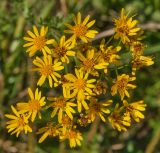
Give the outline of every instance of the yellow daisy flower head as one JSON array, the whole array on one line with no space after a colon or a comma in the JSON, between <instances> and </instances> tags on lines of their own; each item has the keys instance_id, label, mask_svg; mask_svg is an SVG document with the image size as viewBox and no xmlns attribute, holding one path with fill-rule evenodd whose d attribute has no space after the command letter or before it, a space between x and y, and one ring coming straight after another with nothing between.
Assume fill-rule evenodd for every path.
<instances>
[{"instance_id":1,"label":"yellow daisy flower head","mask_svg":"<svg viewBox=\"0 0 160 153\"><path fill-rule=\"evenodd\" d=\"M40 32L38 32L38 30L36 26L33 26L33 29L34 33L30 31L27 31L27 32L29 36L30 37L24 37L23 39L27 41L29 41L24 45L22 46L25 47L29 47L26 52L29 52L29 55L30 57L34 56L37 51L42 51L43 55L50 54L51 54L51 50L49 49L47 45L51 44L55 41L53 39L49 39L49 40L46 39L46 35L48 30L48 27L46 27L42 26Z\"/></svg>"},{"instance_id":2,"label":"yellow daisy flower head","mask_svg":"<svg viewBox=\"0 0 160 153\"><path fill-rule=\"evenodd\" d=\"M38 87L35 91L35 95L32 91L31 88L28 88L28 92L30 99L27 103L25 102L21 102L17 103L17 107L21 114L22 113L29 113L31 116L31 120L33 123L38 113L39 119L41 119L41 115L40 111L41 111L43 106L46 104L45 99L46 98L41 96L41 91L38 90Z\"/></svg>"},{"instance_id":3,"label":"yellow daisy flower head","mask_svg":"<svg viewBox=\"0 0 160 153\"><path fill-rule=\"evenodd\" d=\"M137 34L138 36L138 34L141 29L138 27L137 26L138 21L137 20L133 20L133 18L131 17L129 18L126 14L125 16L125 12L124 7L121 11L121 14L119 18L118 19L114 19L115 26L114 31L115 29L115 33L114 37L115 39L119 39L120 38L123 44L126 44L130 42L132 37L135 37Z\"/></svg>"},{"instance_id":4,"label":"yellow daisy flower head","mask_svg":"<svg viewBox=\"0 0 160 153\"><path fill-rule=\"evenodd\" d=\"M81 142L83 139L82 135L78 130L71 128L73 129L69 129L65 134L60 136L60 140L62 140L62 141L66 139L70 140L69 141L70 147L73 148L77 146L77 145L80 146L81 146Z\"/></svg>"},{"instance_id":5,"label":"yellow daisy flower head","mask_svg":"<svg viewBox=\"0 0 160 153\"><path fill-rule=\"evenodd\" d=\"M60 42L59 43L55 41L54 40L53 47L54 45L53 52L53 57L56 59L60 60L64 63L69 63L69 58L67 57L71 57L75 56L75 52L71 49L73 49L75 45L75 43L72 39L72 42L70 39L66 40L65 41L65 36L63 36L60 38Z\"/></svg>"},{"instance_id":6,"label":"yellow daisy flower head","mask_svg":"<svg viewBox=\"0 0 160 153\"><path fill-rule=\"evenodd\" d=\"M130 96L127 90L129 89L133 89L137 87L136 86L132 84L128 83L131 81L133 81L137 78L133 77L128 76L130 75L123 74L119 76L117 76L117 79L114 84L111 88L111 92L112 96L116 95L117 93L118 92L119 92L121 99L122 100L123 100L125 96L130 97Z\"/></svg>"},{"instance_id":7,"label":"yellow daisy flower head","mask_svg":"<svg viewBox=\"0 0 160 153\"><path fill-rule=\"evenodd\" d=\"M63 65L62 67L62 63L57 61L58 60L54 60L54 63L51 56L49 55L43 57L43 61L41 58L37 57L36 58L33 62L34 65L38 67L33 69L34 71L38 71L39 72L41 76L37 83L38 86L42 86L42 85L48 77L50 87L52 88L53 86L53 82L54 84L55 82L54 86L58 85L56 83L58 83L58 79L56 78L61 78L61 75L57 72L59 71L65 68L64 67Z\"/></svg>"},{"instance_id":8,"label":"yellow daisy flower head","mask_svg":"<svg viewBox=\"0 0 160 153\"><path fill-rule=\"evenodd\" d=\"M103 61L100 61L99 58L99 54L96 54L94 50L95 49L89 50L86 53L86 58L82 53L78 52L77 55L78 59L83 63L80 65L80 69L85 72L89 73L94 76L99 76L99 74L97 70L103 69L107 69L108 63Z\"/></svg>"},{"instance_id":9,"label":"yellow daisy flower head","mask_svg":"<svg viewBox=\"0 0 160 153\"><path fill-rule=\"evenodd\" d=\"M90 100L89 109L87 111L88 117L91 119L92 123L95 119L95 118L99 116L103 122L106 122L106 120L104 116L104 114L109 114L110 112L111 111L107 108L112 102L112 100L108 100L104 102L98 102L98 100L94 98L91 98Z\"/></svg>"},{"instance_id":10,"label":"yellow daisy flower head","mask_svg":"<svg viewBox=\"0 0 160 153\"><path fill-rule=\"evenodd\" d=\"M123 103L126 110L126 113L129 113L133 119L137 122L140 122L140 119L144 119L144 115L140 112L142 111L145 111L146 108L144 108L148 105L144 104L144 101L143 100L135 102L129 104L125 99L123 102Z\"/></svg>"},{"instance_id":11,"label":"yellow daisy flower head","mask_svg":"<svg viewBox=\"0 0 160 153\"><path fill-rule=\"evenodd\" d=\"M145 47L145 45L139 41L136 41L132 43L131 46L131 51L133 58L136 58L138 55L138 57L142 55L143 55Z\"/></svg>"},{"instance_id":12,"label":"yellow daisy flower head","mask_svg":"<svg viewBox=\"0 0 160 153\"><path fill-rule=\"evenodd\" d=\"M9 134L11 131L11 135L14 134L16 134L17 138L18 137L20 133L24 131L26 135L28 132L32 132L32 130L30 126L29 127L29 122L28 120L30 116L25 114L21 114L13 107L15 106L11 106L12 112L13 110L14 115L10 114L5 114L5 118L6 117L10 119L10 121L7 121L6 124L7 124L6 129L7 127Z\"/></svg>"},{"instance_id":13,"label":"yellow daisy flower head","mask_svg":"<svg viewBox=\"0 0 160 153\"><path fill-rule=\"evenodd\" d=\"M42 134L42 136L40 138L38 142L41 143L48 137L54 137L58 136L60 131L59 130L59 125L54 125L54 124L50 122L48 123L47 124L45 127L40 128L36 134Z\"/></svg>"},{"instance_id":14,"label":"yellow daisy flower head","mask_svg":"<svg viewBox=\"0 0 160 153\"><path fill-rule=\"evenodd\" d=\"M123 114L121 113L122 109L123 108L119 108L119 104L118 103L115 107L114 111L112 112L108 119L109 119L109 121L114 129L117 129L119 131L127 131L127 126L128 128L131 124L131 120L130 115L126 114L128 113Z\"/></svg>"},{"instance_id":15,"label":"yellow daisy flower head","mask_svg":"<svg viewBox=\"0 0 160 153\"><path fill-rule=\"evenodd\" d=\"M65 134L67 131L68 130L72 128L73 124L73 120L69 119L71 118L69 117L65 114L62 118L62 120L61 124L62 128L61 127L62 134Z\"/></svg>"},{"instance_id":16,"label":"yellow daisy flower head","mask_svg":"<svg viewBox=\"0 0 160 153\"><path fill-rule=\"evenodd\" d=\"M135 74L137 70L138 69L145 66L150 66L154 64L153 58L149 56L137 56L137 57L133 59L132 64L132 75L136 75Z\"/></svg>"},{"instance_id":17,"label":"yellow daisy flower head","mask_svg":"<svg viewBox=\"0 0 160 153\"><path fill-rule=\"evenodd\" d=\"M100 47L100 58L98 58L102 61L108 62L110 65L110 63L114 63L117 64L119 59L120 59L120 57L117 53L121 50L121 46L113 47L115 46L109 46L107 47L105 43L105 39L104 38L101 42Z\"/></svg>"},{"instance_id":18,"label":"yellow daisy flower head","mask_svg":"<svg viewBox=\"0 0 160 153\"><path fill-rule=\"evenodd\" d=\"M88 29L93 26L95 22L95 20L93 20L89 22L88 22L90 18L90 15L89 15L85 18L83 22L81 22L81 14L82 13L78 12L77 16L74 17L74 21L75 25L73 26L69 24L66 24L66 25L69 29L70 30L65 30L66 33L73 34L71 38L73 40L77 40L75 39L80 38L83 42L87 43L90 39L93 39L98 32L99 31L93 30Z\"/></svg>"},{"instance_id":19,"label":"yellow daisy flower head","mask_svg":"<svg viewBox=\"0 0 160 153\"><path fill-rule=\"evenodd\" d=\"M72 107L78 106L75 103L74 104L72 99L70 99L62 97L49 97L51 98L48 98L48 100L53 101L49 106L48 104L47 108L48 108L52 107L53 109L51 116L53 118L57 113L58 115L58 122L61 123L62 123L62 118L64 114L68 114L66 115L72 120L73 120L73 116L72 113L76 113L74 109Z\"/></svg>"},{"instance_id":20,"label":"yellow daisy flower head","mask_svg":"<svg viewBox=\"0 0 160 153\"><path fill-rule=\"evenodd\" d=\"M88 80L89 73L88 75L88 73L84 74L85 73L81 70L79 70L75 69L75 72L76 76L72 75L74 74L69 73L64 76L69 82L64 84L63 85L63 89L65 93L68 92L67 90L71 91L70 97L75 97L77 98L77 102L78 110L80 113L82 109L82 104L83 106L87 111L88 107L88 106L86 102L85 101L87 95L92 95L93 93L92 89L95 88L95 85L92 84L97 80L95 79L90 79Z\"/></svg>"}]
</instances>

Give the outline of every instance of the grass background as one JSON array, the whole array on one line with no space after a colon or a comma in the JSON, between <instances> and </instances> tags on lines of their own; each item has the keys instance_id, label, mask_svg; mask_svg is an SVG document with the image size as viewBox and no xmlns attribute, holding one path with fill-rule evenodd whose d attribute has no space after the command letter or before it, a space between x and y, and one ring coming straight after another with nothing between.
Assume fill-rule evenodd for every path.
<instances>
[{"instance_id":1,"label":"grass background","mask_svg":"<svg viewBox=\"0 0 160 153\"><path fill-rule=\"evenodd\" d=\"M160 66L160 4L159 0L108 0L0 0L0 153L160 153ZM95 25L100 32L100 37L104 34L106 39L109 39L109 33L113 27L113 18L117 16L123 7L128 11L130 11L135 14L145 32L145 37L144 41L147 45L146 54L154 57L155 64L153 66L141 69L137 75L137 81L138 87L133 96L133 100L144 99L148 106L145 114L146 118L140 123L133 125L126 133L120 133L113 130L110 126L106 126L102 123L96 124L84 131L84 139L90 139L89 144L83 144L81 148L69 149L68 144L64 143L59 143L57 139L48 139L44 143L40 144L37 143L37 138L34 134L30 134L28 137L24 135L18 139L13 136L8 135L5 126L5 122L4 113L9 112L11 104L14 104L18 101L25 100L27 93L27 87L33 85L34 74L30 72L31 62L27 55L22 47L24 43L22 39L27 29L31 29L32 25L36 24L37 26L45 25L49 27L49 35L58 39L63 33L64 28L64 23L70 21L74 13L81 12L83 17L89 13L93 19L96 19L96 25Z\"/></svg>"}]
</instances>

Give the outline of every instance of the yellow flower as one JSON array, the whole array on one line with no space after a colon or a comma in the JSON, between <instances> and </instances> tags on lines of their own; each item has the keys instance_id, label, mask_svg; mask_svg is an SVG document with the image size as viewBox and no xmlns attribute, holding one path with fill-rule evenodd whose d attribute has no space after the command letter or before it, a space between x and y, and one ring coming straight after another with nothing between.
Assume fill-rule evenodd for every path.
<instances>
[{"instance_id":1,"label":"yellow flower","mask_svg":"<svg viewBox=\"0 0 160 153\"><path fill-rule=\"evenodd\" d=\"M6 122L7 126L5 127L7 128L9 133L11 132L11 136L12 134L16 134L17 138L21 132L24 131L26 135L28 131L29 132L32 132L32 130L30 126L28 124L28 119L30 116L25 114L21 114L12 106L11 105L12 112L13 110L14 115L10 114L6 114L4 115L8 118L12 120Z\"/></svg>"},{"instance_id":2,"label":"yellow flower","mask_svg":"<svg viewBox=\"0 0 160 153\"><path fill-rule=\"evenodd\" d=\"M128 83L131 81L133 81L137 78L133 77L128 76L130 75L123 74L119 76L118 76L116 81L115 83L111 88L111 93L113 97L118 91L119 93L122 101L124 98L126 94L127 97L131 97L130 96L127 90L129 89L133 89L137 87L136 86L132 84Z\"/></svg>"},{"instance_id":3,"label":"yellow flower","mask_svg":"<svg viewBox=\"0 0 160 153\"><path fill-rule=\"evenodd\" d=\"M61 130L63 134L65 134L69 128L70 129L73 125L73 121L66 115L65 114L62 118L61 126L62 126Z\"/></svg>"},{"instance_id":4,"label":"yellow flower","mask_svg":"<svg viewBox=\"0 0 160 153\"><path fill-rule=\"evenodd\" d=\"M62 63L57 61L58 60L54 60L54 62L53 64L52 58L49 54L48 56L44 56L43 59L43 61L41 58L37 57L36 58L33 62L33 64L37 66L39 68L35 68L34 70L39 72L41 76L37 83L37 85L42 86L42 85L45 81L47 77L48 78L50 87L52 87L53 86L53 82L55 82L54 87L55 85L56 87L56 83L58 83L58 82L57 78L61 78L61 75L58 73L56 72L61 70L64 69L64 66L62 66Z\"/></svg>"},{"instance_id":5,"label":"yellow flower","mask_svg":"<svg viewBox=\"0 0 160 153\"><path fill-rule=\"evenodd\" d=\"M132 43L131 46L131 50L133 58L139 57L139 56L143 55L144 50L145 48L144 43L143 45L140 41L136 41Z\"/></svg>"},{"instance_id":6,"label":"yellow flower","mask_svg":"<svg viewBox=\"0 0 160 153\"><path fill-rule=\"evenodd\" d=\"M121 38L122 42L125 44L130 42L131 38L136 36L136 34L137 36L140 30L141 29L137 27L138 20L137 22L137 20L133 20L132 16L131 18L127 18L129 17L125 15L124 7L121 11L121 15L120 18L116 19L114 19L115 25L116 26L115 29L114 28L116 34L114 36L115 39L117 39Z\"/></svg>"},{"instance_id":7,"label":"yellow flower","mask_svg":"<svg viewBox=\"0 0 160 153\"><path fill-rule=\"evenodd\" d=\"M51 137L55 137L59 135L59 125L53 125L53 123L49 122L49 124L48 122L46 126L39 129L37 133L38 134L42 134L43 132L43 134L40 138L38 142L41 143L49 136Z\"/></svg>"},{"instance_id":8,"label":"yellow flower","mask_svg":"<svg viewBox=\"0 0 160 153\"><path fill-rule=\"evenodd\" d=\"M140 112L142 111L145 111L145 107L148 105L144 104L144 101L143 100L135 102L129 104L125 99L123 102L123 103L126 110L126 113L129 113L133 119L137 122L141 121L140 120L140 119L144 119L144 115Z\"/></svg>"},{"instance_id":9,"label":"yellow flower","mask_svg":"<svg viewBox=\"0 0 160 153\"><path fill-rule=\"evenodd\" d=\"M119 104L118 103L115 107L114 111L113 112L109 117L109 121L114 129L117 129L119 131L127 131L127 127L129 127L131 122L130 115L129 115L126 113L121 115L122 108L119 108Z\"/></svg>"},{"instance_id":10,"label":"yellow flower","mask_svg":"<svg viewBox=\"0 0 160 153\"><path fill-rule=\"evenodd\" d=\"M35 96L33 93L31 89L29 88L28 87L28 92L30 99L27 103L23 102L17 103L17 106L20 111L20 113L29 113L31 116L31 121L33 122L35 119L38 113L39 118L41 119L41 115L40 111L42 108L46 103L44 100L45 100L45 97L41 97L41 91L38 91L38 87L35 91Z\"/></svg>"},{"instance_id":11,"label":"yellow flower","mask_svg":"<svg viewBox=\"0 0 160 153\"><path fill-rule=\"evenodd\" d=\"M62 62L67 63L69 63L69 59L68 56L73 57L71 56L75 56L75 52L71 50L75 47L74 46L75 42L70 40L71 39L65 40L65 36L62 36L59 43L55 41L54 41L53 45L54 47L53 52L53 56L54 58L59 60L59 58Z\"/></svg>"},{"instance_id":12,"label":"yellow flower","mask_svg":"<svg viewBox=\"0 0 160 153\"><path fill-rule=\"evenodd\" d=\"M117 53L121 50L121 47L119 46L116 47L112 46L108 46L108 48L105 44L105 40L104 38L101 42L100 47L100 60L106 62L111 63L115 63L115 64L119 62L117 61L121 58L120 57Z\"/></svg>"},{"instance_id":13,"label":"yellow flower","mask_svg":"<svg viewBox=\"0 0 160 153\"><path fill-rule=\"evenodd\" d=\"M62 118L65 112L71 120L73 120L73 116L72 113L76 113L74 109L71 107L75 107L77 105L71 101L73 100L71 99L70 99L63 97L51 97L47 99L51 100L49 101L54 101L48 106L47 107L47 108L52 107L53 109L51 116L52 117L54 117L57 113L58 115L58 122L60 123L62 122Z\"/></svg>"},{"instance_id":14,"label":"yellow flower","mask_svg":"<svg viewBox=\"0 0 160 153\"><path fill-rule=\"evenodd\" d=\"M93 48L92 50L88 50L86 53L86 58L82 53L78 52L77 55L77 56L82 62L81 66L80 66L82 71L92 74L93 76L97 76L99 75L97 70L100 69L107 69L108 63L106 62L100 61L99 58L99 54L96 54Z\"/></svg>"},{"instance_id":15,"label":"yellow flower","mask_svg":"<svg viewBox=\"0 0 160 153\"><path fill-rule=\"evenodd\" d=\"M106 120L103 115L105 112L105 114L109 114L110 112L111 111L107 108L112 102L112 100L108 100L105 102L97 102L97 99L93 98L90 99L89 109L87 111L88 116L91 120L92 122L94 121L96 116L99 116L103 122L106 122Z\"/></svg>"},{"instance_id":16,"label":"yellow flower","mask_svg":"<svg viewBox=\"0 0 160 153\"><path fill-rule=\"evenodd\" d=\"M66 26L71 30L65 30L66 33L69 33L74 35L70 38L73 40L76 40L76 38L80 38L83 42L87 43L90 39L94 38L95 36L98 32L95 30L89 30L89 28L93 26L95 22L95 20L93 20L88 23L88 22L90 18L89 14L86 18L85 18L83 22L81 22L81 13L79 12L75 18L74 16L74 21L75 25L73 26L69 24L66 24Z\"/></svg>"},{"instance_id":17,"label":"yellow flower","mask_svg":"<svg viewBox=\"0 0 160 153\"><path fill-rule=\"evenodd\" d=\"M65 75L64 77L70 82L63 84L63 91L64 93L68 92L67 90L73 91L70 95L70 97L75 97L76 95L77 99L78 111L81 112L82 108L82 104L83 106L87 111L88 107L88 106L86 102L85 101L87 95L92 95L93 93L92 94L92 89L95 88L95 85L92 84L97 80L93 79L88 80L88 75L89 75L88 73L84 74L84 72L80 70L75 69L75 72L76 76L74 76L74 75L70 73Z\"/></svg>"},{"instance_id":18,"label":"yellow flower","mask_svg":"<svg viewBox=\"0 0 160 153\"><path fill-rule=\"evenodd\" d=\"M82 135L78 130L74 129L69 129L65 134L60 136L60 140L63 140L68 139L69 141L70 147L73 148L77 146L77 145L80 146L81 146L81 142L83 139Z\"/></svg>"},{"instance_id":19,"label":"yellow flower","mask_svg":"<svg viewBox=\"0 0 160 153\"><path fill-rule=\"evenodd\" d=\"M29 56L31 57L35 55L34 54L38 51L43 51L41 52L45 55L48 54L46 53L51 54L51 50L46 46L50 44L51 44L55 41L53 39L49 39L49 40L46 39L46 35L48 30L48 27L46 27L42 26L39 34L38 30L36 26L33 26L33 29L34 33L30 31L27 31L27 32L30 37L24 37L23 39L27 41L29 41L22 47L29 47L26 52L29 52Z\"/></svg>"},{"instance_id":20,"label":"yellow flower","mask_svg":"<svg viewBox=\"0 0 160 153\"><path fill-rule=\"evenodd\" d=\"M136 75L135 74L137 70L138 69L144 66L149 66L154 64L153 58L149 56L137 56L137 57L133 59L132 64L133 64L132 67L132 75Z\"/></svg>"}]
</instances>

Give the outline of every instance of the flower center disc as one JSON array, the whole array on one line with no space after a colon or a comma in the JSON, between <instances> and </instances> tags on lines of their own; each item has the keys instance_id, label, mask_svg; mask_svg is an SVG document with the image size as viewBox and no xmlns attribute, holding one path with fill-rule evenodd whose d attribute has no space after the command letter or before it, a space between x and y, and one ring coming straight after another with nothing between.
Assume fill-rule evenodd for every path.
<instances>
[{"instance_id":1,"label":"flower center disc","mask_svg":"<svg viewBox=\"0 0 160 153\"><path fill-rule=\"evenodd\" d=\"M46 65L41 68L41 73L42 75L46 75L46 76L51 74L53 71L52 65Z\"/></svg>"},{"instance_id":2,"label":"flower center disc","mask_svg":"<svg viewBox=\"0 0 160 153\"><path fill-rule=\"evenodd\" d=\"M85 87L85 81L82 79L77 79L74 84L75 88L76 88L80 90L80 89L84 89Z\"/></svg>"},{"instance_id":3,"label":"flower center disc","mask_svg":"<svg viewBox=\"0 0 160 153\"><path fill-rule=\"evenodd\" d=\"M39 110L41 107L38 100L30 100L29 102L29 106L32 111L37 110Z\"/></svg>"},{"instance_id":4,"label":"flower center disc","mask_svg":"<svg viewBox=\"0 0 160 153\"><path fill-rule=\"evenodd\" d=\"M121 88L126 88L128 83L128 79L123 78L123 80L122 78L119 82L118 80L118 87Z\"/></svg>"},{"instance_id":5,"label":"flower center disc","mask_svg":"<svg viewBox=\"0 0 160 153\"><path fill-rule=\"evenodd\" d=\"M128 35L129 31L129 30L128 26L124 25L124 26L118 28L118 31L122 34Z\"/></svg>"},{"instance_id":6,"label":"flower center disc","mask_svg":"<svg viewBox=\"0 0 160 153\"><path fill-rule=\"evenodd\" d=\"M34 44L37 48L38 49L42 49L45 45L46 44L46 40L44 36L41 36L34 38Z\"/></svg>"},{"instance_id":7,"label":"flower center disc","mask_svg":"<svg viewBox=\"0 0 160 153\"><path fill-rule=\"evenodd\" d=\"M25 124L24 118L21 116L18 121L18 125L20 126L24 126Z\"/></svg>"},{"instance_id":8,"label":"flower center disc","mask_svg":"<svg viewBox=\"0 0 160 153\"><path fill-rule=\"evenodd\" d=\"M81 36L85 36L87 32L87 27L81 24L74 26L73 29L74 33L78 36L80 37Z\"/></svg>"},{"instance_id":9,"label":"flower center disc","mask_svg":"<svg viewBox=\"0 0 160 153\"><path fill-rule=\"evenodd\" d=\"M91 69L94 65L94 64L93 60L89 60L89 59L83 62L83 63L85 66L86 70Z\"/></svg>"},{"instance_id":10,"label":"flower center disc","mask_svg":"<svg viewBox=\"0 0 160 153\"><path fill-rule=\"evenodd\" d=\"M58 56L62 57L63 56L66 54L66 49L63 47L57 46L54 50Z\"/></svg>"},{"instance_id":11,"label":"flower center disc","mask_svg":"<svg viewBox=\"0 0 160 153\"><path fill-rule=\"evenodd\" d=\"M96 102L94 102L91 104L91 108L93 111L100 112L100 104Z\"/></svg>"},{"instance_id":12,"label":"flower center disc","mask_svg":"<svg viewBox=\"0 0 160 153\"><path fill-rule=\"evenodd\" d=\"M137 54L141 54L143 51L143 45L141 44L137 44L134 46L134 50Z\"/></svg>"},{"instance_id":13,"label":"flower center disc","mask_svg":"<svg viewBox=\"0 0 160 153\"><path fill-rule=\"evenodd\" d=\"M65 125L71 125L71 119L70 121L69 117L65 116L62 118L62 124Z\"/></svg>"},{"instance_id":14,"label":"flower center disc","mask_svg":"<svg viewBox=\"0 0 160 153\"><path fill-rule=\"evenodd\" d=\"M74 131L70 131L69 134L69 138L72 139L76 138L76 132Z\"/></svg>"},{"instance_id":15,"label":"flower center disc","mask_svg":"<svg viewBox=\"0 0 160 153\"><path fill-rule=\"evenodd\" d=\"M64 98L61 98L57 99L57 100L54 105L56 106L54 107L63 108L66 106L66 102Z\"/></svg>"}]
</instances>

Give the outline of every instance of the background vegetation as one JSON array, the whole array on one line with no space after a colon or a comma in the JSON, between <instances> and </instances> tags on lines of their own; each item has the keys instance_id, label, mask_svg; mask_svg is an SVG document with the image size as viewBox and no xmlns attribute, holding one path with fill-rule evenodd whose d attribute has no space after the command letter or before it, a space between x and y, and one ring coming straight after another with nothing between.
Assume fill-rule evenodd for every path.
<instances>
[{"instance_id":1,"label":"background vegetation","mask_svg":"<svg viewBox=\"0 0 160 153\"><path fill-rule=\"evenodd\" d=\"M160 4L159 0L108 0L0 0L0 153L160 153L160 66ZM81 12L84 18L86 14L90 14L92 18L97 20L96 25L97 28L100 33L94 42L99 41L103 35L107 39L113 31L113 18L119 15L120 10L124 7L128 11L130 11L135 14L145 32L146 37L144 40L147 45L146 54L154 56L155 64L138 72L137 79L138 88L133 95L134 99L144 99L148 106L145 114L146 118L140 123L133 126L127 131L129 132L120 133L101 123L94 123L91 127L84 131L84 139L87 139L88 143L87 144L83 144L81 148L73 149L69 149L68 145L64 143L60 143L55 139L48 139L44 143L40 144L37 143L37 139L34 134L30 134L27 138L24 134L18 139L13 136L8 135L5 126L5 121L4 114L10 110L10 105L26 98L27 92L27 87L34 85L34 75L30 70L31 66L31 62L22 47L24 43L22 39L27 29L31 29L32 25L47 25L49 28L49 34L57 38L63 33L64 27L63 23L70 21L74 13Z\"/></svg>"}]
</instances>

